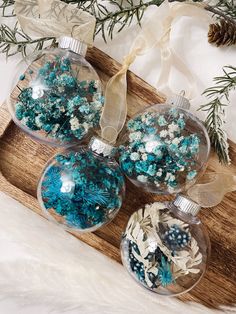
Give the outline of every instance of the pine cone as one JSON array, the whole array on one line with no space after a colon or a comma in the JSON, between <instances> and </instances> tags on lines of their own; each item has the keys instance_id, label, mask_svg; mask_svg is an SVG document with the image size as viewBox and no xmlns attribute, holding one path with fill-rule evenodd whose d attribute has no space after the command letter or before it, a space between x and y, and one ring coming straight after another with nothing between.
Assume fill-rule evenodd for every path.
<instances>
[{"instance_id":1,"label":"pine cone","mask_svg":"<svg viewBox=\"0 0 236 314\"><path fill-rule=\"evenodd\" d=\"M211 23L209 27L208 38L209 43L215 44L217 47L222 46L228 46L236 44L236 24L232 22L221 19L219 23L212 24Z\"/></svg>"}]
</instances>

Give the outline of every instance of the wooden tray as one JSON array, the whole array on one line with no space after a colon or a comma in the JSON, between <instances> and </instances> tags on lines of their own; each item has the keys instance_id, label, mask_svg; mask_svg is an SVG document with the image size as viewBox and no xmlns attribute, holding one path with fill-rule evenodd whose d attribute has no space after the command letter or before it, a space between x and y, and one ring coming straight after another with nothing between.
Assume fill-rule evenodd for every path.
<instances>
[{"instance_id":1,"label":"wooden tray","mask_svg":"<svg viewBox=\"0 0 236 314\"><path fill-rule=\"evenodd\" d=\"M200 284L189 293L179 298L184 301L195 301L211 307L217 307L221 305L231 305L236 304L236 209L236 193L229 193L221 204L215 208L201 210L200 217L207 227L210 235L212 246L212 252L210 264L207 272ZM17 128L12 122L5 103L0 108L0 190L8 194L42 216L36 197L37 181L46 161L55 153L55 149L34 142ZM116 218L108 225L93 233L83 234L73 233L74 236L92 246L113 259L120 262L119 246L121 234L131 214L143 205L152 201L167 199L167 197L159 197L140 191L127 181L127 195L123 206ZM158 95L155 89L129 71L128 78L128 112L129 116L150 104L163 102L163 98ZM87 58L96 68L104 84L114 74L118 71L120 65L98 49L94 48L87 52ZM236 147L235 143L231 143L232 166L223 170L236 172ZM208 171L222 170L217 160L216 156L212 154L209 164Z\"/></svg>"}]
</instances>

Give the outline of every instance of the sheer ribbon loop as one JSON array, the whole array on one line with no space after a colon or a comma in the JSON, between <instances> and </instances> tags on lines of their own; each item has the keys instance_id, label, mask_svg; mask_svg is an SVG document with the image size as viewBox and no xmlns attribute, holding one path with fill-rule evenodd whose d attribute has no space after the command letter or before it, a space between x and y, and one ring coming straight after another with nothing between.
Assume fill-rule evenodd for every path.
<instances>
[{"instance_id":1,"label":"sheer ribbon loop","mask_svg":"<svg viewBox=\"0 0 236 314\"><path fill-rule=\"evenodd\" d=\"M183 90L186 90L186 97L192 98L196 89L195 82L195 78L188 67L177 55L170 46L170 37L172 25L175 19L176 18L185 15L195 16L199 18L209 19L206 12L201 8L192 7L192 5L183 3L171 5L166 0L155 12L146 23L144 23L130 50L129 54L124 59L123 64L119 72L110 79L107 85L105 95L105 103L102 115L100 120L101 132L103 138L111 143L115 143L118 135L125 123L127 111L127 98L126 100L127 87L126 76L129 66L135 61L136 57L147 53L155 46L159 47L161 54L161 64L160 75L157 84L159 92L160 91L167 94L173 94L173 92L169 86L169 80L171 72L171 68L174 67L185 77L188 87L184 86Z\"/></svg>"}]
</instances>

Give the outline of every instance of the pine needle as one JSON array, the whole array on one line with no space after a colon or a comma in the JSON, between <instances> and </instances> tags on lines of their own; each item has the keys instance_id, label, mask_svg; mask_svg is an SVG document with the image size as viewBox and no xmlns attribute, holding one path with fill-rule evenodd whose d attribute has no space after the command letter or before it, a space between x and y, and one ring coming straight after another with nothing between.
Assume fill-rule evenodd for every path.
<instances>
[{"instance_id":1,"label":"pine needle","mask_svg":"<svg viewBox=\"0 0 236 314\"><path fill-rule=\"evenodd\" d=\"M56 42L54 37L49 37L41 38L33 40L26 34L18 28L18 24L17 22L12 30L9 26L5 24L1 24L0 27L0 53L5 53L7 58L8 57L14 55L20 52L24 56L28 55L27 54L27 48L29 48L29 46L32 46L34 51L42 50L41 49L45 46L52 45Z\"/></svg>"},{"instance_id":2,"label":"pine needle","mask_svg":"<svg viewBox=\"0 0 236 314\"><path fill-rule=\"evenodd\" d=\"M96 25L95 36L101 33L105 42L109 38L113 38L114 34L121 31L130 25L133 20L140 25L146 9L151 5L160 6L164 0L152 0L148 1L144 0L94 0L62 0L63 2L77 5L81 9L94 15L96 19ZM11 29L5 25L1 25L0 38L0 43L1 47L0 52L6 53L9 56L19 52L26 54L26 49L27 45L37 44L35 50L41 49L44 45L49 45L55 42L55 38L49 38L47 37L34 40L24 34L18 26L13 29ZM236 18L236 11L235 0L219 0L217 4L213 5L210 5L201 0L196 0L192 2L198 2L202 3L203 7L217 17L227 19L234 23ZM0 10L2 10L2 16L14 16L14 0L2 0L2 4L0 6ZM184 0L176 0L176 2L184 2ZM12 36L12 40L8 38ZM169 0L171 3L173 0ZM107 6L109 3L109 9ZM24 39L22 43L22 38Z\"/></svg>"},{"instance_id":3,"label":"pine needle","mask_svg":"<svg viewBox=\"0 0 236 314\"><path fill-rule=\"evenodd\" d=\"M227 16L233 19L236 19L236 1L234 0L219 0L213 7L225 14Z\"/></svg>"},{"instance_id":4,"label":"pine needle","mask_svg":"<svg viewBox=\"0 0 236 314\"><path fill-rule=\"evenodd\" d=\"M0 6L1 11L2 9L2 16L5 17L11 17L15 16L14 11L14 10L13 6L15 1L13 0L2 0ZM9 9L11 13L8 13Z\"/></svg>"},{"instance_id":5,"label":"pine needle","mask_svg":"<svg viewBox=\"0 0 236 314\"><path fill-rule=\"evenodd\" d=\"M224 129L225 121L225 107L229 104L229 100L230 92L236 89L236 67L230 66L224 66L223 71L224 75L214 78L215 86L209 88L205 90L203 94L209 98L210 102L200 107L199 110L207 112L207 116L205 122L206 127L211 141L211 143L217 154L220 162L224 164L230 164L229 147L226 133Z\"/></svg>"}]
</instances>

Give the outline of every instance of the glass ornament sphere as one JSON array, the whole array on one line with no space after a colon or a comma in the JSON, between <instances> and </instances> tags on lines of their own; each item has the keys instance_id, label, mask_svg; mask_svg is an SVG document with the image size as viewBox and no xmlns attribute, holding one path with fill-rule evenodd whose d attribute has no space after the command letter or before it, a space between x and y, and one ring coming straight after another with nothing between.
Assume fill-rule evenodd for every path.
<instances>
[{"instance_id":1,"label":"glass ornament sphere","mask_svg":"<svg viewBox=\"0 0 236 314\"><path fill-rule=\"evenodd\" d=\"M187 189L192 186L205 169L208 160L210 149L210 141L206 129L199 119L184 109L167 104L159 104L150 107L139 113L130 120L128 122L121 140L119 163L124 173L136 186L140 187L149 192L160 194L167 194L178 193Z\"/></svg>"},{"instance_id":2,"label":"glass ornament sphere","mask_svg":"<svg viewBox=\"0 0 236 314\"><path fill-rule=\"evenodd\" d=\"M111 157L105 157L100 155L95 145L87 147L81 146L66 150L54 156L47 164L39 181L37 194L39 202L43 210L50 219L58 223L68 230L72 230L84 232L93 231L110 222L116 215L121 207L125 191L125 180L117 162ZM90 140L95 144L101 140Z\"/></svg>"},{"instance_id":3,"label":"glass ornament sphere","mask_svg":"<svg viewBox=\"0 0 236 314\"><path fill-rule=\"evenodd\" d=\"M122 238L121 245L121 253L123 265L137 282L146 288L160 295L175 296L185 293L192 289L202 278L206 269L210 252L210 244L208 235L200 220L192 214L188 213L189 208L199 206L182 196L178 196L174 203L154 203L150 205L146 205L144 209L140 209L131 216ZM182 198L182 205L173 204L180 198Z\"/></svg>"},{"instance_id":4,"label":"glass ornament sphere","mask_svg":"<svg viewBox=\"0 0 236 314\"><path fill-rule=\"evenodd\" d=\"M14 122L24 131L34 139L43 143L59 147L68 147L80 142L98 127L104 99L103 98L101 82L95 70L89 62L85 60L84 56L86 52L83 44L71 38L68 39L79 44L75 53L70 49L61 48L47 49L41 51L29 57L25 58L18 64L13 82L13 86L14 90L8 100L9 108Z\"/></svg>"}]
</instances>

